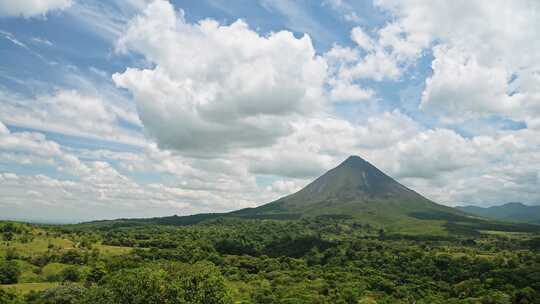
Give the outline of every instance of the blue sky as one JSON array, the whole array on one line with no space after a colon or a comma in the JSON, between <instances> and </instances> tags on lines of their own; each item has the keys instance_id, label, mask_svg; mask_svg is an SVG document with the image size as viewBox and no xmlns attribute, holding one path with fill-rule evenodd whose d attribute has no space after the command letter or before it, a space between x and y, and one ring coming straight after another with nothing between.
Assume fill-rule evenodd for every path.
<instances>
[{"instance_id":1,"label":"blue sky","mask_svg":"<svg viewBox=\"0 0 540 304\"><path fill-rule=\"evenodd\" d=\"M118 217L139 217L224 211L262 204L294 191L352 154L360 155L413 189L440 203L450 205L466 204L494 205L512 201L540 204L540 63L540 7L535 1L407 2L389 0L361 1L334 0L320 1L187 1L143 0L117 1L47 0L37 7L32 1L0 1L0 207L0 217L65 222Z\"/></svg>"}]
</instances>

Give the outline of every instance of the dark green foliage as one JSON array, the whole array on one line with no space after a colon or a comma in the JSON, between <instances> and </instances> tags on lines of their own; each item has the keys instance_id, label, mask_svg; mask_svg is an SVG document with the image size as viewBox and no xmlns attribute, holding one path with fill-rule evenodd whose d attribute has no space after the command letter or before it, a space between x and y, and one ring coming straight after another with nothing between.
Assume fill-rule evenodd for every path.
<instances>
[{"instance_id":1,"label":"dark green foliage","mask_svg":"<svg viewBox=\"0 0 540 304\"><path fill-rule=\"evenodd\" d=\"M23 299L22 299L15 294L7 292L1 289L0 290L0 304L22 304L24 303Z\"/></svg>"},{"instance_id":2,"label":"dark green foliage","mask_svg":"<svg viewBox=\"0 0 540 304\"><path fill-rule=\"evenodd\" d=\"M133 252L145 262L132 262L156 264L166 260L193 263L203 260L213 259L227 280L236 284L248 284L250 291L235 296L247 303L356 303L363 299L377 299L377 303L513 303L518 299L526 299L538 296L540 277L540 257L529 249L534 240L518 241L503 237L479 235L473 237L420 235L416 236L389 234L382 229L358 222L354 218L343 216L320 216L296 221L246 220L219 218L191 227L168 228L146 227L114 229L106 234L108 242L123 240L136 246L147 247ZM160 266L167 277L170 268Z\"/></svg>"},{"instance_id":3,"label":"dark green foliage","mask_svg":"<svg viewBox=\"0 0 540 304\"><path fill-rule=\"evenodd\" d=\"M92 283L97 283L101 281L101 280L107 273L104 263L100 262L97 263L92 267L86 278L87 282Z\"/></svg>"},{"instance_id":4,"label":"dark green foliage","mask_svg":"<svg viewBox=\"0 0 540 304\"><path fill-rule=\"evenodd\" d=\"M274 257L282 256L286 256L295 258L299 258L304 256L313 249L316 248L322 250L329 248L334 244L330 242L323 240L318 237L314 236L303 236L296 238L288 236L276 240L268 244L264 249L265 254Z\"/></svg>"},{"instance_id":5,"label":"dark green foliage","mask_svg":"<svg viewBox=\"0 0 540 304\"><path fill-rule=\"evenodd\" d=\"M167 280L165 271L140 268L142 269L124 270L118 272L106 279L105 284L102 288L110 290L113 297L113 302L122 303L140 304L147 303L164 303L167 298L167 291L164 282Z\"/></svg>"},{"instance_id":6,"label":"dark green foliage","mask_svg":"<svg viewBox=\"0 0 540 304\"><path fill-rule=\"evenodd\" d=\"M213 219L222 216L219 214L198 214L194 215L186 216L182 217L178 216L166 217L150 219L150 222L157 224L166 225L174 225L181 226L197 224L206 220Z\"/></svg>"},{"instance_id":7,"label":"dark green foliage","mask_svg":"<svg viewBox=\"0 0 540 304\"><path fill-rule=\"evenodd\" d=\"M16 261L11 260L1 261L0 259L0 284L14 284L18 282L18 278L21 272L19 267Z\"/></svg>"},{"instance_id":8,"label":"dark green foliage","mask_svg":"<svg viewBox=\"0 0 540 304\"><path fill-rule=\"evenodd\" d=\"M25 298L25 303L38 304L158 304L166 303L171 304L228 304L232 302L225 280L218 268L209 262L199 262L192 265L177 263L168 263L143 266L132 269L123 269L105 276L97 284L84 286L71 284L62 285L39 292L31 292ZM8 302L21 299L12 295L5 294L0 289L0 304L14 304L20 302Z\"/></svg>"},{"instance_id":9,"label":"dark green foliage","mask_svg":"<svg viewBox=\"0 0 540 304\"><path fill-rule=\"evenodd\" d=\"M62 263L71 264L76 264L81 265L85 263L85 258L79 251L75 250L71 249L73 250L69 250L62 254L61 258L60 256L60 260Z\"/></svg>"},{"instance_id":10,"label":"dark green foliage","mask_svg":"<svg viewBox=\"0 0 540 304\"><path fill-rule=\"evenodd\" d=\"M84 298L84 303L114 303L145 304L178 303L211 304L232 303L224 283L224 279L217 268L210 263L197 263L192 266L177 264L168 264L161 267L139 268L119 271L105 278L100 286L89 289Z\"/></svg>"},{"instance_id":11,"label":"dark green foliage","mask_svg":"<svg viewBox=\"0 0 540 304\"><path fill-rule=\"evenodd\" d=\"M78 304L111 304L115 303L116 295L109 289L95 286L88 288L81 298Z\"/></svg>"},{"instance_id":12,"label":"dark green foliage","mask_svg":"<svg viewBox=\"0 0 540 304\"><path fill-rule=\"evenodd\" d=\"M540 237L535 237L529 240L524 241L523 244L528 247L532 250L536 251L540 251Z\"/></svg>"},{"instance_id":13,"label":"dark green foliage","mask_svg":"<svg viewBox=\"0 0 540 304\"><path fill-rule=\"evenodd\" d=\"M6 222L0 225L0 232L5 233L21 233L23 229L22 230L21 225L11 222Z\"/></svg>"},{"instance_id":14,"label":"dark green foliage","mask_svg":"<svg viewBox=\"0 0 540 304\"><path fill-rule=\"evenodd\" d=\"M73 266L69 266L71 267L67 267L63 270L62 271L61 276L63 280L63 281L76 282L80 280L81 276L80 272L78 268Z\"/></svg>"},{"instance_id":15,"label":"dark green foliage","mask_svg":"<svg viewBox=\"0 0 540 304\"><path fill-rule=\"evenodd\" d=\"M36 292L28 294L26 299L29 303L38 304L74 304L78 303L83 296L85 292L85 288L77 285L71 284L62 285L48 289L42 292Z\"/></svg>"},{"instance_id":16,"label":"dark green foliage","mask_svg":"<svg viewBox=\"0 0 540 304\"><path fill-rule=\"evenodd\" d=\"M14 238L14 233L12 232L3 232L3 240L6 241L12 241Z\"/></svg>"},{"instance_id":17,"label":"dark green foliage","mask_svg":"<svg viewBox=\"0 0 540 304\"><path fill-rule=\"evenodd\" d=\"M258 214L248 215L250 214L238 216L240 217L238 218L251 219L257 219L262 220L266 219L273 220L294 220L302 218L302 214L298 213L270 213L268 214Z\"/></svg>"}]
</instances>

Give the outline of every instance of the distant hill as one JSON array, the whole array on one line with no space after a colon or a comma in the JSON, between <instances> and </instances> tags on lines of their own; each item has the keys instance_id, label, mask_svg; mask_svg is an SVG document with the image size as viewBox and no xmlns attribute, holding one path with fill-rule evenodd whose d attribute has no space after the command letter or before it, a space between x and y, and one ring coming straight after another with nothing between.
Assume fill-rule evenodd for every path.
<instances>
[{"instance_id":1,"label":"distant hill","mask_svg":"<svg viewBox=\"0 0 540 304\"><path fill-rule=\"evenodd\" d=\"M101 227L143 225L191 225L214 220L218 218L294 220L306 217L316 217L320 216L354 220L384 228L388 232L398 234L428 234L432 235L463 234L477 234L482 230L515 231L540 231L540 226L525 224L517 224L503 223L482 219L457 209L437 204L401 184L365 160L357 156L351 156L335 168L327 172L299 191L264 205L254 208L247 208L227 213L201 214L186 216L177 216L143 219L121 219L114 221L102 221L86 223L79 226Z\"/></svg>"},{"instance_id":2,"label":"distant hill","mask_svg":"<svg viewBox=\"0 0 540 304\"><path fill-rule=\"evenodd\" d=\"M540 206L531 206L520 203L508 203L503 205L490 207L466 206L460 206L455 208L457 209L472 214L488 218L505 221L518 222L523 222L536 224L540 224Z\"/></svg>"}]
</instances>

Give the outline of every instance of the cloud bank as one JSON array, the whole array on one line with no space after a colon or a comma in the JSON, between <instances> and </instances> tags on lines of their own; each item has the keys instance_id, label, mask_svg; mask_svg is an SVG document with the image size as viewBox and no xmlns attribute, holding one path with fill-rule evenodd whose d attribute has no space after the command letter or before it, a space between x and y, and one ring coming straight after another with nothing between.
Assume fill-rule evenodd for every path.
<instances>
[{"instance_id":1,"label":"cloud bank","mask_svg":"<svg viewBox=\"0 0 540 304\"><path fill-rule=\"evenodd\" d=\"M52 11L66 9L72 5L72 0L4 0L0 0L0 17L5 16L12 17L16 17L21 16L26 18L38 16L44 16L48 13Z\"/></svg>"}]
</instances>

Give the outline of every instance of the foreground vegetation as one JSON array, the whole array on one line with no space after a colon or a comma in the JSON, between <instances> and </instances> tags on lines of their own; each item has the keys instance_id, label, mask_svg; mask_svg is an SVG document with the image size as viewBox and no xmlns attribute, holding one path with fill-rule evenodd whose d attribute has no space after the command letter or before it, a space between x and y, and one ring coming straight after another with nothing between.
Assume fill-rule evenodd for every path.
<instances>
[{"instance_id":1,"label":"foreground vegetation","mask_svg":"<svg viewBox=\"0 0 540 304\"><path fill-rule=\"evenodd\" d=\"M488 230L435 236L423 235L401 235L343 216L320 216L314 218L284 221L214 218L189 226L173 226L125 222L116 222L54 227L0 222L1 243L0 249L0 304L31 303L151 303L429 303L540 303L540 237L537 232L505 232Z\"/></svg>"}]
</instances>

